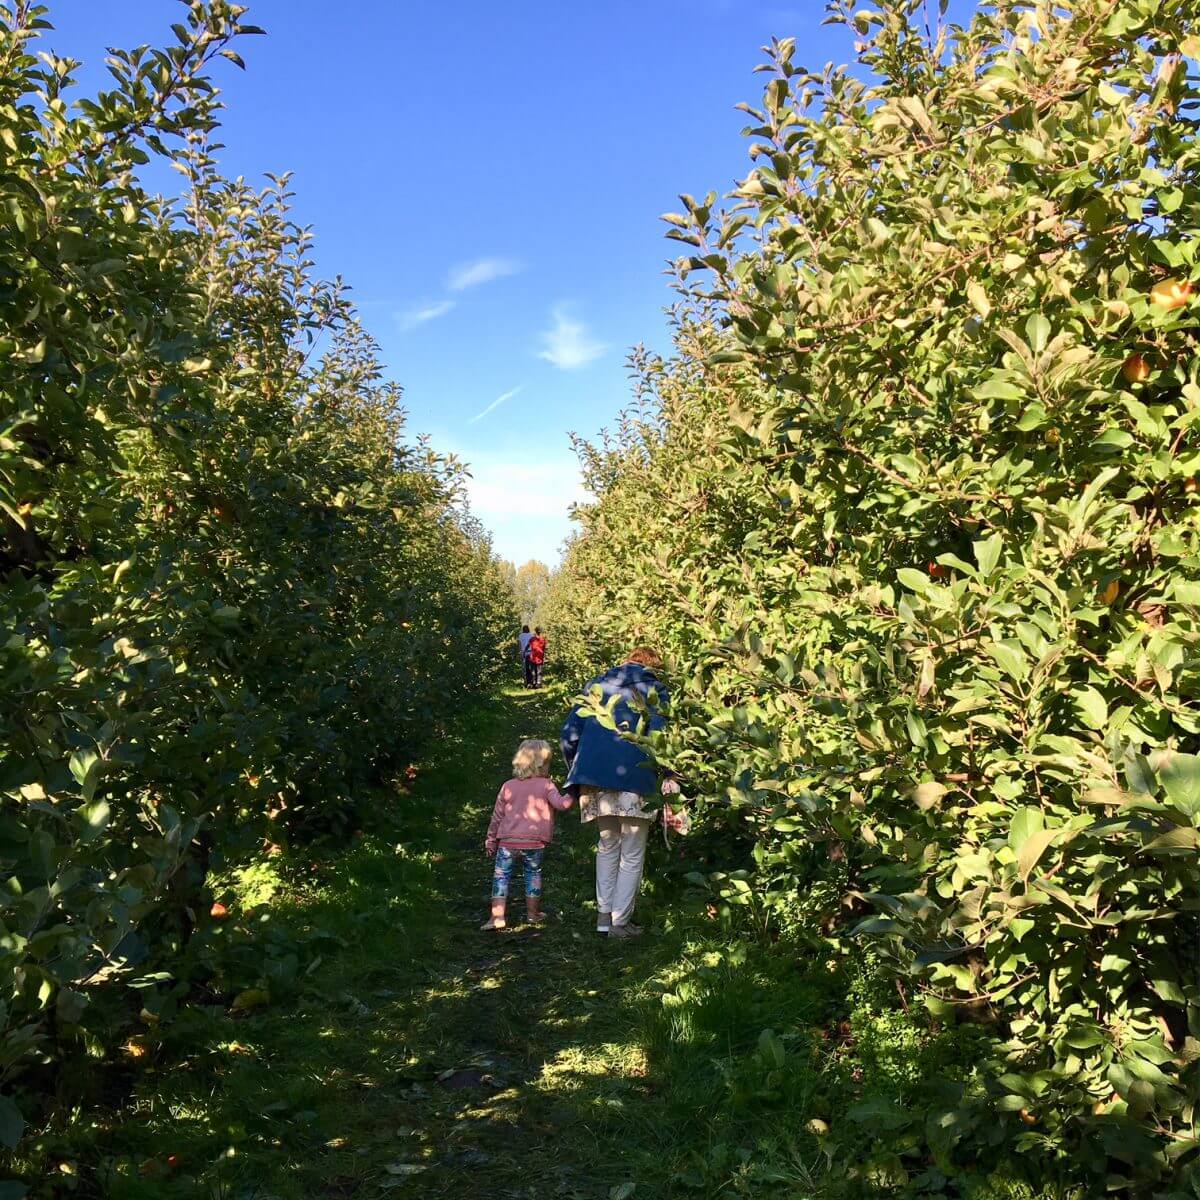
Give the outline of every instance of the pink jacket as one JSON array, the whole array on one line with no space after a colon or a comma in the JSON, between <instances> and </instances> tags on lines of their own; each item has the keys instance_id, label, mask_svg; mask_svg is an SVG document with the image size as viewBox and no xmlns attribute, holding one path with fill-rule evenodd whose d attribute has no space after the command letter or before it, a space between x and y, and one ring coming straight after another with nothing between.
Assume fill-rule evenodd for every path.
<instances>
[{"instance_id":1,"label":"pink jacket","mask_svg":"<svg viewBox=\"0 0 1200 1200\"><path fill-rule=\"evenodd\" d=\"M554 810L563 811L571 807L572 797L561 795L552 780L542 777L528 779L511 779L500 789L486 837L486 847L489 854L493 854L498 844L526 847L543 847L551 842L553 835Z\"/></svg>"}]
</instances>

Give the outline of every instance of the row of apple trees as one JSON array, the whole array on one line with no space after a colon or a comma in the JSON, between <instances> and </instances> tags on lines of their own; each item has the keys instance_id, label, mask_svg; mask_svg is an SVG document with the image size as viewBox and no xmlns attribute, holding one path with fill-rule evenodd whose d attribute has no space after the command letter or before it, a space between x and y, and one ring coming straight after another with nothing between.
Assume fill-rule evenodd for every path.
<instances>
[{"instance_id":1,"label":"row of apple trees","mask_svg":"<svg viewBox=\"0 0 1200 1200\"><path fill-rule=\"evenodd\" d=\"M406 441L399 399L340 289L314 278L307 233L292 222L285 179L260 192L220 177L211 154L217 108L209 69L252 29L225 0L189 0L170 48L112 54L112 90L77 99L73 63L38 51L47 11L21 0L0 7L0 676L0 1145L14 1146L23 1126L15 1092L36 1087L68 1053L107 1054L123 1027L112 1005L153 1022L183 996L171 964L197 929L212 919L204 882L211 867L262 844L340 832L353 819L355 802L487 677L514 613L487 542L461 507L461 469L420 442ZM166 161L184 176L183 201L154 199L138 181L150 160Z\"/></svg>"},{"instance_id":2,"label":"row of apple trees","mask_svg":"<svg viewBox=\"0 0 1200 1200\"><path fill-rule=\"evenodd\" d=\"M665 218L683 249L674 357L637 356L640 395L613 436L581 451L594 494L549 603L556 646L583 664L641 640L663 647L681 698L664 759L708 794L707 823L752 838L752 872L712 883L782 927L798 918L885 958L905 994L921 996L931 1022L981 1021L993 1040L986 1069L945 1081L940 1107L868 1123L852 1150L954 1174L987 1155L1016 1157L1037 1177L1074 1180L1088 1194L1183 1194L1196 1177L1200 1031L1200 12L1190 0L996 0L958 28L917 0L830 7L858 42L855 68L802 69L790 39L772 45L761 106L747 108L752 169L725 203L683 197L684 211Z\"/></svg>"}]
</instances>

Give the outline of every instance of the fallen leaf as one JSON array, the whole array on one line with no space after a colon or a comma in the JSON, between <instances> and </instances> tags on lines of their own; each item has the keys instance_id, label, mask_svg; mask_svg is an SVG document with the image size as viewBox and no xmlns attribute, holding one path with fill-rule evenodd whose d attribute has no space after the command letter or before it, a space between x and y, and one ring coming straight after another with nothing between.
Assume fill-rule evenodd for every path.
<instances>
[{"instance_id":1,"label":"fallen leaf","mask_svg":"<svg viewBox=\"0 0 1200 1200\"><path fill-rule=\"evenodd\" d=\"M231 1005L231 1011L236 1012L245 1011L267 1005L270 999L269 994L266 990L259 988L251 988L243 991L236 996Z\"/></svg>"}]
</instances>

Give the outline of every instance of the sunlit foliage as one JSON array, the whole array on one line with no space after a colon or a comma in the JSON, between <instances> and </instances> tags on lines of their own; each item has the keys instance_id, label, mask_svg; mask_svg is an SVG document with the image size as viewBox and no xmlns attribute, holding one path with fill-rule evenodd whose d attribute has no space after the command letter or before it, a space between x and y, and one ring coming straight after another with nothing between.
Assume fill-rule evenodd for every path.
<instances>
[{"instance_id":1,"label":"sunlit foliage","mask_svg":"<svg viewBox=\"0 0 1200 1200\"><path fill-rule=\"evenodd\" d=\"M761 106L748 109L753 168L723 206L713 194L666 218L683 248L674 358L640 357L641 400L612 440L582 451L596 495L551 596L552 636L584 666L636 640L658 643L674 665L680 708L665 760L708 795L708 828L735 830L753 845L751 870L714 877L708 885L764 922L854 954L870 943L938 1023L974 1019L992 1033L987 1086L947 1086L940 1106L864 1122L865 1154L894 1183L929 1161L945 1176L982 1154L1020 1152L1032 1173L1059 1171L1093 1193L1135 1193L1194 1173L1199 1020L1196 958L1200 871L1200 518L1199 514L1200 310L1200 14L1190 0L997 0L962 28L935 20L935 4L884 0L831 11L859 41L856 67L806 71L793 40L772 45Z\"/></svg>"}]
</instances>

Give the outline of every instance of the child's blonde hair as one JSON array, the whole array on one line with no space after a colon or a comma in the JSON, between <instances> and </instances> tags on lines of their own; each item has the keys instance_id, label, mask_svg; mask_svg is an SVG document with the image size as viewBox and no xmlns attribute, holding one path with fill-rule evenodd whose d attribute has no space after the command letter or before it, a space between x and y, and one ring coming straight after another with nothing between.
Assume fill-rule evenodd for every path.
<instances>
[{"instance_id":1,"label":"child's blonde hair","mask_svg":"<svg viewBox=\"0 0 1200 1200\"><path fill-rule=\"evenodd\" d=\"M525 740L520 743L512 761L512 766L515 779L525 779L540 777L548 777L553 752L550 744L543 740Z\"/></svg>"}]
</instances>

